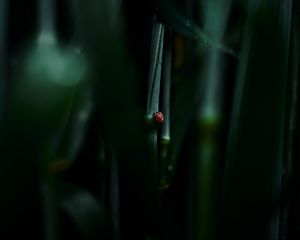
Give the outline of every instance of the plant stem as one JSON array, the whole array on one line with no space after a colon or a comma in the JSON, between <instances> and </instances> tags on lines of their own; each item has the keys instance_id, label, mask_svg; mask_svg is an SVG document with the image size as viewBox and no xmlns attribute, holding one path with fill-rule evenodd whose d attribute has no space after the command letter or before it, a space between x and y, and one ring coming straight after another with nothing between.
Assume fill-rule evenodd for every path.
<instances>
[{"instance_id":1,"label":"plant stem","mask_svg":"<svg viewBox=\"0 0 300 240\"><path fill-rule=\"evenodd\" d=\"M119 174L117 158L113 152L111 153L110 164L110 201L111 205L112 223L114 235L114 240L119 240L121 236L120 235L120 210L119 181Z\"/></svg>"},{"instance_id":2,"label":"plant stem","mask_svg":"<svg viewBox=\"0 0 300 240\"><path fill-rule=\"evenodd\" d=\"M224 214L222 234L224 238L239 239L252 239L262 234L266 234L267 239L278 239L280 224L280 212L279 205L282 192L282 171L285 135L286 95L288 49L286 40L290 37L284 34L279 15L279 1L248 1L248 14L238 71L232 116L225 173L225 185L223 210ZM251 231L248 230L251 224Z\"/></svg>"},{"instance_id":3,"label":"plant stem","mask_svg":"<svg viewBox=\"0 0 300 240\"><path fill-rule=\"evenodd\" d=\"M284 150L285 140L290 144L292 143L292 133L289 128L286 129L286 124L293 123L287 120L293 121L292 115L287 117L283 120L281 144L283 146L281 152L281 153L278 157L278 163L277 170L274 177L273 196L275 203L276 199L280 199L280 204L275 204L274 211L275 212L272 216L270 227L270 231L269 236L270 240L277 239L285 240L286 218L288 207L288 195L286 183L287 177L286 171L290 170L291 159L289 157L291 156L286 156ZM285 83L283 91L284 93L284 105L283 110L285 114L288 110L287 101L287 92L289 84L295 80L289 81L288 71L289 61L289 55L291 34L292 4L292 0L283 0L279 2L279 40L282 45L282 57L283 61L282 66L282 78ZM285 133L284 130L288 130L286 135ZM292 147L287 145L286 144L287 148Z\"/></svg>"},{"instance_id":4,"label":"plant stem","mask_svg":"<svg viewBox=\"0 0 300 240\"><path fill-rule=\"evenodd\" d=\"M43 205L44 210L45 228L45 240L59 240L59 224L58 220L59 218L58 211L57 180L55 175L49 173L48 169L53 160L55 162L54 155L51 150L49 156L42 157L41 161L44 161L43 165L45 166L45 173L42 169L41 175L42 173L41 180ZM54 31L54 0L39 0L39 22L40 26L38 40L39 43L48 43L52 44L56 42Z\"/></svg>"},{"instance_id":5,"label":"plant stem","mask_svg":"<svg viewBox=\"0 0 300 240\"><path fill-rule=\"evenodd\" d=\"M160 144L160 152L162 175L164 171L166 166L166 158L167 158L170 141L170 112L171 90L171 83L172 61L172 34L171 30L168 30L166 36L164 53L163 68L164 66L163 75L163 81L162 86L163 90L162 101L162 111L164 115L164 121L162 127L161 137Z\"/></svg>"},{"instance_id":6,"label":"plant stem","mask_svg":"<svg viewBox=\"0 0 300 240\"><path fill-rule=\"evenodd\" d=\"M58 180L57 173L51 172L51 164L53 164L55 160L55 155L53 145L48 143L45 149L42 153L40 159L39 165L39 169L40 187L42 204L44 212L44 228L45 226L44 236L45 240L59 240L59 212L58 205L59 207L58 198Z\"/></svg>"},{"instance_id":7,"label":"plant stem","mask_svg":"<svg viewBox=\"0 0 300 240\"><path fill-rule=\"evenodd\" d=\"M55 6L54 4L54 0L40 0L39 9L39 15L40 33L42 33L48 35L50 35L54 34L54 10Z\"/></svg>"},{"instance_id":8,"label":"plant stem","mask_svg":"<svg viewBox=\"0 0 300 240\"><path fill-rule=\"evenodd\" d=\"M225 61L224 54L216 48L207 49L205 56L206 58L200 78L205 80L205 90L199 111L198 120L198 150L197 159L195 165L196 170L195 189L196 194L195 207L195 221L194 230L195 232L194 239L210 240L217 239L217 224L219 220L218 211L220 205L219 196L220 162L219 154L220 150L220 129L223 111L222 108L224 73ZM204 1L203 13L205 21L205 31L210 30L213 39L217 42L221 41L225 33L226 25L229 15L231 7L231 1L217 0Z\"/></svg>"},{"instance_id":9,"label":"plant stem","mask_svg":"<svg viewBox=\"0 0 300 240\"><path fill-rule=\"evenodd\" d=\"M286 152L286 160L283 167L283 192L286 194L283 197L282 211L281 218L282 220L280 232L280 239L283 240L287 239L288 235L289 222L288 219L290 211L291 197L293 170L293 160L295 156L294 153L295 148L294 145L294 141L296 126L296 118L298 103L298 84L299 72L298 68L299 62L299 56L298 37L296 31L293 40L293 46L291 54L291 66L292 70L291 77L292 81L289 87L291 94L292 92L290 102L287 104L289 109L288 116L289 120L287 123L287 139L286 143L287 147Z\"/></svg>"},{"instance_id":10,"label":"plant stem","mask_svg":"<svg viewBox=\"0 0 300 240\"><path fill-rule=\"evenodd\" d=\"M164 32L165 28L163 24L159 22L156 16L154 16L153 24L152 41L151 45L150 62L150 67L149 80L148 91L147 108L145 120L150 124L147 137L151 161L153 161L154 165L154 170L156 176L157 174L158 163L157 148L157 127L154 122L153 116L159 109L159 101L160 91L161 73L162 61L164 41ZM158 182L158 176L153 177L156 178Z\"/></svg>"},{"instance_id":11,"label":"plant stem","mask_svg":"<svg viewBox=\"0 0 300 240\"><path fill-rule=\"evenodd\" d=\"M176 2L168 0L151 0L151 2L154 6L156 11L163 20L167 24L175 31L183 35L196 41L201 44L205 44L208 47L215 48L219 50L229 54L235 57L237 57L236 53L231 49L221 44L221 41L217 41L213 39L207 34L205 30L203 30L188 16Z\"/></svg>"},{"instance_id":12,"label":"plant stem","mask_svg":"<svg viewBox=\"0 0 300 240\"><path fill-rule=\"evenodd\" d=\"M59 216L58 206L57 185L57 181L56 177L52 176L51 175L42 185L42 193L44 209L45 229L45 240L58 240L59 238L59 220L58 222Z\"/></svg>"},{"instance_id":13,"label":"plant stem","mask_svg":"<svg viewBox=\"0 0 300 240\"><path fill-rule=\"evenodd\" d=\"M153 114L159 110L159 101L160 85L161 75L162 59L164 40L164 25L160 22L158 20L156 16L154 16L153 25L152 39L151 48L151 59L150 66L149 81L148 90L147 109L146 118L151 121Z\"/></svg>"},{"instance_id":14,"label":"plant stem","mask_svg":"<svg viewBox=\"0 0 300 240\"><path fill-rule=\"evenodd\" d=\"M1 2L0 0L0 121L2 121L3 108L4 108L6 81L6 69L5 65L6 49L6 42L7 18L7 2L6 0L2 0Z\"/></svg>"}]
</instances>

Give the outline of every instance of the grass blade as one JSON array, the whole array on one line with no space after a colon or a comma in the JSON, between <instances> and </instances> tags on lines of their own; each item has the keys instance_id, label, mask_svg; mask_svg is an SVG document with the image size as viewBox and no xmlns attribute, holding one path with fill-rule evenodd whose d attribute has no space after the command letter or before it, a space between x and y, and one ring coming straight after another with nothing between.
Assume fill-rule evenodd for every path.
<instances>
[{"instance_id":1,"label":"grass blade","mask_svg":"<svg viewBox=\"0 0 300 240\"><path fill-rule=\"evenodd\" d=\"M150 121L152 120L153 116L154 113L158 112L159 108L159 98L160 88L161 70L162 60L164 32L164 27L162 23L160 23L156 17L154 17L152 41L151 54L151 61L149 79L147 107L146 119Z\"/></svg>"},{"instance_id":2,"label":"grass blade","mask_svg":"<svg viewBox=\"0 0 300 240\"><path fill-rule=\"evenodd\" d=\"M284 89L286 96L285 102L286 114L288 113L288 108L287 101L288 97L287 93L288 87L291 81L288 78L288 72L290 45L291 28L292 10L292 0L283 0L279 2L279 36L282 43L283 52L282 56L283 60L282 70L283 69L282 77L286 83L285 89ZM270 227L269 239L284 239L284 235L283 231L284 227L284 209L278 204L274 210L275 214L273 214ZM282 159L278 165L277 176L275 176L274 196L275 200L278 195L282 196L280 198L281 202L285 200L287 192L286 193L284 184L285 178L283 174L285 165L286 167L289 161L285 153L285 148L282 153ZM283 138L284 136L286 141L282 140L282 144L283 146L289 137L283 132ZM284 124L286 125L288 121L289 116Z\"/></svg>"},{"instance_id":3,"label":"grass blade","mask_svg":"<svg viewBox=\"0 0 300 240\"><path fill-rule=\"evenodd\" d=\"M196 24L192 20L181 8L176 1L164 0L150 0L154 7L159 17L161 17L166 24L170 26L173 30L187 37L195 40L200 42L200 43L204 44L208 47L216 48L233 56L237 56L235 52L231 49L214 40L209 36Z\"/></svg>"},{"instance_id":4,"label":"grass blade","mask_svg":"<svg viewBox=\"0 0 300 240\"><path fill-rule=\"evenodd\" d=\"M242 47L237 80L231 125L225 183L223 232L225 238L238 239L252 239L258 236L265 238L278 237L278 220L272 217L272 213L276 213L281 192L280 188L283 159L283 150L285 115L285 103L286 95L288 50L287 45L287 36L283 37L282 27L278 23L280 18L277 13L280 5L276 2L249 1L248 18ZM272 228L265 229L270 226L270 220ZM251 231L247 230L251 225Z\"/></svg>"},{"instance_id":5,"label":"grass blade","mask_svg":"<svg viewBox=\"0 0 300 240\"><path fill-rule=\"evenodd\" d=\"M104 215L105 217L104 207L94 196L85 190L71 184L62 181L62 191L61 195L60 204L61 208L69 215L79 230L83 239L86 240L93 240L98 239L105 236L104 232L108 230L105 226L105 222Z\"/></svg>"},{"instance_id":6,"label":"grass blade","mask_svg":"<svg viewBox=\"0 0 300 240\"><path fill-rule=\"evenodd\" d=\"M195 198L194 207L195 211L194 216L195 220L190 223L194 228L194 239L206 239L204 240L218 239L217 233L219 217L217 213L220 205L219 184L221 168L220 167L221 163L220 158L220 137L222 122L222 116L224 111L222 108L224 84L225 61L226 61L224 54L215 48L207 50L206 54L204 55L206 59L203 64L202 71L199 78L204 80L204 91L197 118L198 138L196 159L194 163L196 170L194 183L190 183L194 186ZM203 2L203 10L205 30L210 32L214 40L218 42L222 40L224 36L231 7L231 1L221 1L215 0L213 1L207 1Z\"/></svg>"},{"instance_id":7,"label":"grass blade","mask_svg":"<svg viewBox=\"0 0 300 240\"><path fill-rule=\"evenodd\" d=\"M155 15L153 25L153 27L151 53L150 72L149 77L147 109L145 118L149 125L148 141L149 145L149 150L151 153L151 159L158 168L158 158L157 146L158 148L157 142L158 138L157 133L157 128L154 116L159 110L159 98L160 94L161 74L162 61L164 41L164 34L165 28L163 24L159 22Z\"/></svg>"},{"instance_id":8,"label":"grass blade","mask_svg":"<svg viewBox=\"0 0 300 240\"><path fill-rule=\"evenodd\" d=\"M170 137L170 122L171 116L170 107L171 95L172 63L172 34L171 30L166 31L164 55L163 64L162 95L162 111L164 115L164 121L162 127L160 138L160 169L162 169L162 176L166 166L166 164L169 146L171 140Z\"/></svg>"},{"instance_id":9,"label":"grass blade","mask_svg":"<svg viewBox=\"0 0 300 240\"><path fill-rule=\"evenodd\" d=\"M7 2L8 1L4 0L0 2L0 121L2 121L2 117L4 105L5 96L6 80L7 82L6 75L7 77L6 70L6 66L5 62L6 52L7 34L6 36L7 30L7 15L8 9Z\"/></svg>"}]
</instances>

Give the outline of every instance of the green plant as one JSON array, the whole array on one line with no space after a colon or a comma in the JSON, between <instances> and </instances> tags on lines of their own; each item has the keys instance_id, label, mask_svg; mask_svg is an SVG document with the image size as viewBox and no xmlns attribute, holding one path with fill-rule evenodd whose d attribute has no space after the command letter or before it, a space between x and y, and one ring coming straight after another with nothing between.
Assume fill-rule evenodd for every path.
<instances>
[{"instance_id":1,"label":"green plant","mask_svg":"<svg viewBox=\"0 0 300 240\"><path fill-rule=\"evenodd\" d=\"M298 239L300 234L297 230L299 208L297 146L299 142L298 115L298 73L299 39L298 35L299 3L291 0L146 0L113 0L65 0L61 1L47 0L20 2L2 0L0 5L0 187L2 195L0 202L0 239L17 239L25 235L30 239L75 239L202 240L237 239L273 240Z\"/></svg>"}]
</instances>

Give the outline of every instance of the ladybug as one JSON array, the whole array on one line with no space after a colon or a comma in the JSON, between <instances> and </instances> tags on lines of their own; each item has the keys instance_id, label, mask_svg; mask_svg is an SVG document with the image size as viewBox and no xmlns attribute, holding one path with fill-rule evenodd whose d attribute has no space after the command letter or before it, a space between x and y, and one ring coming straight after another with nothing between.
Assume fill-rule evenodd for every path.
<instances>
[{"instance_id":1,"label":"ladybug","mask_svg":"<svg viewBox=\"0 0 300 240\"><path fill-rule=\"evenodd\" d=\"M154 122L160 125L161 124L162 124L164 120L164 116L162 112L156 112L155 114L154 112L153 118Z\"/></svg>"}]
</instances>

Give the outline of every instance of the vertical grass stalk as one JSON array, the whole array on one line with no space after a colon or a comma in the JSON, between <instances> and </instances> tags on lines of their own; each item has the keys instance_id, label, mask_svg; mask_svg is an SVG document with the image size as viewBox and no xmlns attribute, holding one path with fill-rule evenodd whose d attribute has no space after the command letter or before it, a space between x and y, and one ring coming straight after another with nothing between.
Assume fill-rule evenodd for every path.
<instances>
[{"instance_id":1,"label":"vertical grass stalk","mask_svg":"<svg viewBox=\"0 0 300 240\"><path fill-rule=\"evenodd\" d=\"M170 120L171 116L170 115L171 87L172 62L172 33L169 29L166 33L163 63L163 71L162 94L162 111L164 115L164 121L162 125L162 129L160 139L160 169L162 169L161 175L165 171L166 163L170 141ZM171 167L173 166L168 166Z\"/></svg>"},{"instance_id":2,"label":"vertical grass stalk","mask_svg":"<svg viewBox=\"0 0 300 240\"><path fill-rule=\"evenodd\" d=\"M59 236L59 212L58 191L57 186L58 183L57 172L53 172L51 168L51 164L54 164L55 158L54 148L53 148L52 144L48 144L45 149L41 155L41 160L39 168L40 171L39 175L42 204L43 209L44 223L44 240L56 240L60 239Z\"/></svg>"},{"instance_id":3,"label":"vertical grass stalk","mask_svg":"<svg viewBox=\"0 0 300 240\"><path fill-rule=\"evenodd\" d=\"M157 124L154 120L154 114L159 111L159 103L160 89L161 75L162 61L164 41L164 34L165 28L163 24L158 20L156 16L154 16L153 24L152 41L151 45L150 62L149 84L148 88L147 109L145 118L149 125L148 138L148 142L152 159L156 166L158 165L157 159L158 155L157 148Z\"/></svg>"},{"instance_id":4,"label":"vertical grass stalk","mask_svg":"<svg viewBox=\"0 0 300 240\"><path fill-rule=\"evenodd\" d=\"M150 67L148 91L147 106L147 111L146 116L147 120L152 120L153 116L159 109L159 103L160 83L161 77L162 59L164 40L164 25L158 20L156 16L154 16L152 38L150 58L151 58Z\"/></svg>"},{"instance_id":5,"label":"vertical grass stalk","mask_svg":"<svg viewBox=\"0 0 300 240\"><path fill-rule=\"evenodd\" d=\"M293 39L293 45L291 49L291 60L292 60L290 65L291 69L291 75L290 73L291 81L288 90L291 92L290 101L287 102L288 110L288 119L286 127L287 134L286 149L285 154L286 160L283 167L283 191L284 195L283 197L281 218L282 220L280 232L280 239L287 239L288 235L289 223L289 216L291 209L291 196L293 172L293 160L295 157L294 152L295 148L294 146L295 140L294 142L296 127L296 118L298 103L298 94L297 92L299 88L298 77L299 79L299 72L298 68L299 64L299 49L297 33L295 31Z\"/></svg>"},{"instance_id":6,"label":"vertical grass stalk","mask_svg":"<svg viewBox=\"0 0 300 240\"><path fill-rule=\"evenodd\" d=\"M205 61L200 78L204 80L204 87L205 89L199 111L198 118L198 151L195 164L196 169L195 190L196 197L195 206L194 239L210 240L217 239L217 222L219 221L218 208L220 205L219 199L220 197L219 193L220 165L221 162L219 157L220 147L220 129L223 112L222 108L224 73L225 61L224 54L217 48L211 48L204 52ZM220 42L225 34L226 25L231 6L231 1L208 0L203 3L203 11L205 27L205 31L210 31L215 42Z\"/></svg>"},{"instance_id":7,"label":"vertical grass stalk","mask_svg":"<svg viewBox=\"0 0 300 240\"><path fill-rule=\"evenodd\" d=\"M44 212L45 236L46 240L59 240L59 225L58 221L59 217L58 214L57 193L57 189L56 180L54 175L49 175L48 170L48 166L46 163L46 172L42 172L41 180L42 196ZM49 44L51 45L56 43L56 38L54 34L54 0L39 0L39 22L40 26L38 40L38 44ZM50 165L53 159L49 159L45 156L46 159L41 159ZM54 157L52 153L49 158Z\"/></svg>"},{"instance_id":8,"label":"vertical grass stalk","mask_svg":"<svg viewBox=\"0 0 300 240\"><path fill-rule=\"evenodd\" d=\"M221 41L216 41L218 40L211 38L206 32L208 31L203 30L190 18L176 1L164 0L165 1L157 0L151 0L151 1L157 13L164 21L168 25L177 32L183 35L196 41L200 44L204 44L205 47L214 48L218 49L235 57L237 57L236 53L231 49L222 44Z\"/></svg>"},{"instance_id":9,"label":"vertical grass stalk","mask_svg":"<svg viewBox=\"0 0 300 240\"><path fill-rule=\"evenodd\" d=\"M112 222L113 230L114 240L120 240L120 208L119 179L119 172L118 168L119 168L117 159L114 153L112 152L110 160L110 181L109 179L110 185L110 199Z\"/></svg>"},{"instance_id":10,"label":"vertical grass stalk","mask_svg":"<svg viewBox=\"0 0 300 240\"><path fill-rule=\"evenodd\" d=\"M54 12L55 7L54 0L39 0L39 38L38 40L43 42L44 41L54 42L56 41L54 33L54 23L55 19Z\"/></svg>"},{"instance_id":11,"label":"vertical grass stalk","mask_svg":"<svg viewBox=\"0 0 300 240\"><path fill-rule=\"evenodd\" d=\"M237 76L229 138L225 177L225 186L223 212L224 212L222 234L224 238L239 239L252 239L262 236L267 239L279 239L280 217L279 205L282 192L282 169L285 135L286 95L288 52L288 47L287 43L289 31L283 30L282 20L288 22L289 13L284 17L279 10L279 1L249 1L247 7L248 14L246 23ZM251 231L248 230L251 225Z\"/></svg>"},{"instance_id":12,"label":"vertical grass stalk","mask_svg":"<svg viewBox=\"0 0 300 240\"><path fill-rule=\"evenodd\" d=\"M5 98L6 75L5 59L6 57L6 41L7 19L7 14L8 10L7 6L7 2L6 0L2 0L0 3L0 122L2 121L2 117L4 104Z\"/></svg>"},{"instance_id":13,"label":"vertical grass stalk","mask_svg":"<svg viewBox=\"0 0 300 240\"><path fill-rule=\"evenodd\" d=\"M287 209L287 202L288 197L287 195L285 183L287 175L286 172L289 169L285 168L290 164L288 156L286 156L285 152L287 145L285 145L285 142L291 141L291 137L289 133L289 129L286 128L286 124L289 124L289 118L293 116L289 116L284 118L282 129L282 136L281 140L282 150L281 156L278 156L278 165L276 175L274 178L274 187L273 199L280 199L281 204L275 205L274 209L275 215L274 213L271 220L269 240L277 239L281 240L285 239L285 230ZM288 101L288 97L287 92L289 86L292 82L289 78L288 74L289 60L289 55L291 34L292 6L292 0L280 0L279 3L279 41L282 46L282 78L285 83L283 91L284 91L284 112L287 116L289 109L287 105Z\"/></svg>"}]
</instances>

